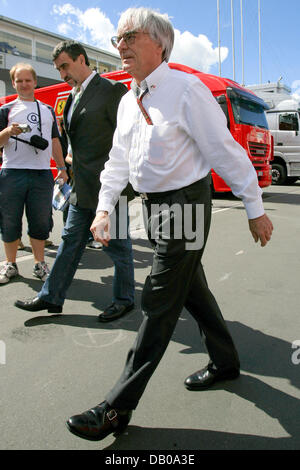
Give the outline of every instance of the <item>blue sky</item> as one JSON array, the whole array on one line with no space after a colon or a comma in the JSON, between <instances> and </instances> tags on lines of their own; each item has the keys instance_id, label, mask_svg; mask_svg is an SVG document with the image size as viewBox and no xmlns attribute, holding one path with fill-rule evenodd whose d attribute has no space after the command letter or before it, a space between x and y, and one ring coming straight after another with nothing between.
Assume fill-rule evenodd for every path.
<instances>
[{"instance_id":1,"label":"blue sky","mask_svg":"<svg viewBox=\"0 0 300 470\"><path fill-rule=\"evenodd\" d=\"M176 31L176 39L172 61L186 64L203 71L219 75L218 47L217 0L148 0L144 1L118 0L42 0L38 2L34 0L0 0L0 14L4 16L72 38L78 39L104 49L110 49L109 39L116 29L120 13L130 6L145 6L157 9L169 15ZM277 81L281 75L284 83L291 87L293 92L300 94L299 26L300 8L300 0L261 0L262 75L262 82ZM244 80L246 85L259 84L258 0L243 0L244 48ZM233 79L231 8L231 0L220 0L220 32L222 52L221 75ZM241 28L240 0L233 0L234 12L235 58L235 80L242 83Z\"/></svg>"}]
</instances>

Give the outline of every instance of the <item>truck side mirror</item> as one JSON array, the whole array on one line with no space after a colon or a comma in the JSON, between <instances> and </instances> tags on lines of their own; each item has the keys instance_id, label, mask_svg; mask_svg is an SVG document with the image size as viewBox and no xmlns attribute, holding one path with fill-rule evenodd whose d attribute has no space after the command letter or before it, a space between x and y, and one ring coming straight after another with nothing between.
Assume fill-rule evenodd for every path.
<instances>
[{"instance_id":1,"label":"truck side mirror","mask_svg":"<svg viewBox=\"0 0 300 470\"><path fill-rule=\"evenodd\" d=\"M216 99L216 100L220 106L224 113L227 119L227 126L230 131L230 121L228 111L226 96L224 95L220 95L214 98Z\"/></svg>"},{"instance_id":2,"label":"truck side mirror","mask_svg":"<svg viewBox=\"0 0 300 470\"><path fill-rule=\"evenodd\" d=\"M216 97L217 102L221 105L222 104L226 104L226 97L225 95L221 95Z\"/></svg>"}]
</instances>

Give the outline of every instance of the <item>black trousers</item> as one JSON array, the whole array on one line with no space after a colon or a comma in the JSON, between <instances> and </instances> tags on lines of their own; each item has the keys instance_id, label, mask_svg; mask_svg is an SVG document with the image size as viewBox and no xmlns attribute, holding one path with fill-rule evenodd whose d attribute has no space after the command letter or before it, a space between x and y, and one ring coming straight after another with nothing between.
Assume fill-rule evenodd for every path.
<instances>
[{"instance_id":1,"label":"black trousers","mask_svg":"<svg viewBox=\"0 0 300 470\"><path fill-rule=\"evenodd\" d=\"M207 177L189 186L172 193L163 193L143 202L144 216L149 238L154 248L152 270L145 282L142 295L142 309L144 317L133 346L129 351L123 372L116 384L106 397L106 401L113 407L121 409L135 409L149 380L162 357L168 345L183 307L187 309L195 319L200 329L199 339L203 336L210 359L217 368L239 368L239 358L232 339L217 303L208 286L201 261L209 231L211 219L211 200L210 177ZM195 241L196 234L193 240L196 249L190 249L191 233L199 231L198 237L204 236L200 248ZM189 230L185 230L188 223L192 224ZM198 217L202 207L202 217ZM180 224L183 230L180 235ZM188 217L182 215L188 213Z\"/></svg>"}]
</instances>

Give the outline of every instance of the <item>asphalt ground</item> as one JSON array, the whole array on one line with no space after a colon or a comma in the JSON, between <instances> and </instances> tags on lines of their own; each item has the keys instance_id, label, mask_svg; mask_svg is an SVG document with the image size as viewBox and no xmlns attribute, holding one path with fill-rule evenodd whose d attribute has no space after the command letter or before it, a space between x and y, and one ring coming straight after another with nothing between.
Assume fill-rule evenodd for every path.
<instances>
[{"instance_id":1,"label":"asphalt ground","mask_svg":"<svg viewBox=\"0 0 300 470\"><path fill-rule=\"evenodd\" d=\"M136 309L124 318L108 324L98 323L97 316L110 303L113 269L110 259L100 250L86 249L65 302L63 316L52 316L46 313L30 314L14 307L14 300L32 298L41 289L41 282L32 276L33 260L26 233L23 238L27 250L18 252L19 278L1 287L0 332L0 450L109 450L113 451L154 450L182 451L187 450L300 450L300 288L300 181L293 186L271 186L264 191L265 211L272 219L275 229L271 242L264 249L253 242L242 203L230 194L218 195L213 199L213 218L210 236L203 260L209 284L218 301L238 348L241 362L241 376L237 380L218 383L208 391L192 392L185 389L183 382L188 375L206 365L207 357L194 321L187 312L183 311L167 351L150 381L125 433L116 438L112 435L99 442L84 441L68 432L65 423L69 416L79 413L101 402L122 371L127 352L133 342L142 319L140 300L143 282L151 267L152 252L143 230L140 217L132 216L136 288ZM46 250L46 259L51 266L55 258L62 227L62 214L56 211L54 229L50 237L55 245ZM1 245L0 261L4 261L4 253ZM140 200L133 203L138 207Z\"/></svg>"}]
</instances>

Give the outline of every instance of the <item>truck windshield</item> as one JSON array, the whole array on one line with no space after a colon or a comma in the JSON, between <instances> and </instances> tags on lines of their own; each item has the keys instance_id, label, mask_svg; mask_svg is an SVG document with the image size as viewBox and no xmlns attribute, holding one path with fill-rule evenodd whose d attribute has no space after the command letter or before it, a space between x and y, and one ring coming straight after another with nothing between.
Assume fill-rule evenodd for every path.
<instances>
[{"instance_id":1,"label":"truck windshield","mask_svg":"<svg viewBox=\"0 0 300 470\"><path fill-rule=\"evenodd\" d=\"M251 95L245 92L245 96L235 91L228 94L232 105L233 114L236 123L241 124L246 124L262 128L268 129L268 126L264 110L264 106L259 101L256 97L252 99Z\"/></svg>"}]
</instances>

